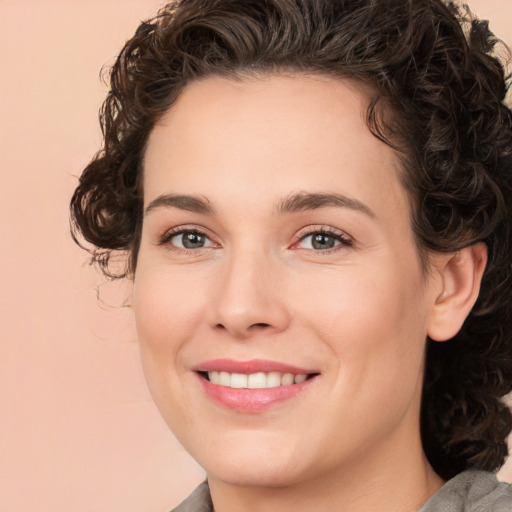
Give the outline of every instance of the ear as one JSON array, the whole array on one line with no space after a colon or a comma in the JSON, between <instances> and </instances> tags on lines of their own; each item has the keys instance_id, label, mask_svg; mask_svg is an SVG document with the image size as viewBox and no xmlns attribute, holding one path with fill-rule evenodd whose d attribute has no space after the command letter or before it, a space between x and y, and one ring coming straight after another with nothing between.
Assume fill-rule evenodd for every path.
<instances>
[{"instance_id":1,"label":"ear","mask_svg":"<svg viewBox=\"0 0 512 512\"><path fill-rule=\"evenodd\" d=\"M480 290L481 281L487 260L487 247L481 242L456 252L447 254L437 253L433 256L431 261L432 283L431 309L427 322L427 333L430 338L436 341L445 341L452 338L458 333L476 301Z\"/></svg>"}]
</instances>

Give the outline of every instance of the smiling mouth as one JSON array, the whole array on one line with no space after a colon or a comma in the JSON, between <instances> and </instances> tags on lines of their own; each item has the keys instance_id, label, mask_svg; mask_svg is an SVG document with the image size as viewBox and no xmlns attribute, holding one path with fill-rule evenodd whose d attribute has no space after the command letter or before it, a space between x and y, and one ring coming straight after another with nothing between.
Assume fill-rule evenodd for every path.
<instances>
[{"instance_id":1,"label":"smiling mouth","mask_svg":"<svg viewBox=\"0 0 512 512\"><path fill-rule=\"evenodd\" d=\"M285 386L291 386L295 384L300 384L318 375L318 373L302 374L283 373L274 371L270 372L258 372L249 374L235 373L224 371L198 371L199 375L214 385L237 389L262 389L277 388Z\"/></svg>"},{"instance_id":2,"label":"smiling mouth","mask_svg":"<svg viewBox=\"0 0 512 512\"><path fill-rule=\"evenodd\" d=\"M315 368L301 367L278 361L259 359L243 361L224 358L204 361L191 369L195 374L201 387L207 396L220 406L237 412L250 414L261 413L268 409L288 401L294 401L300 396L304 396L320 377L321 373Z\"/></svg>"},{"instance_id":3,"label":"smiling mouth","mask_svg":"<svg viewBox=\"0 0 512 512\"><path fill-rule=\"evenodd\" d=\"M222 407L240 413L254 414L261 413L279 404L293 400L305 393L319 378L320 372L275 361L258 359L246 361L239 361L228 359L216 359L201 363L193 369L203 390L209 398Z\"/></svg>"}]
</instances>

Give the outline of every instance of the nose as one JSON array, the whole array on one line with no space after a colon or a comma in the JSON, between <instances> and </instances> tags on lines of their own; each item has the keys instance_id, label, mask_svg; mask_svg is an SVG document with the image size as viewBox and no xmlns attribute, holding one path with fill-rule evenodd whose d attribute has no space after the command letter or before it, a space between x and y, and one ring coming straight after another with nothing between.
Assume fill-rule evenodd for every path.
<instances>
[{"instance_id":1,"label":"nose","mask_svg":"<svg viewBox=\"0 0 512 512\"><path fill-rule=\"evenodd\" d=\"M283 331L289 326L290 316L282 281L279 277L280 272L277 264L260 252L239 251L228 260L223 262L223 267L215 280L215 291L210 298L207 319L212 328L230 335L234 338L241 340L250 338L257 334L276 334Z\"/></svg>"}]
</instances>

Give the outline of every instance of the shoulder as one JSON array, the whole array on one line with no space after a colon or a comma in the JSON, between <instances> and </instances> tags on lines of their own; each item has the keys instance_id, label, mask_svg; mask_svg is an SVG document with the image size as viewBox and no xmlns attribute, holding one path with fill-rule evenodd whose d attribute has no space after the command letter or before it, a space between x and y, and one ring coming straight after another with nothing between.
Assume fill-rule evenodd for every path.
<instances>
[{"instance_id":1,"label":"shoulder","mask_svg":"<svg viewBox=\"0 0 512 512\"><path fill-rule=\"evenodd\" d=\"M179 505L170 512L213 512L213 509L207 480L201 484Z\"/></svg>"},{"instance_id":2,"label":"shoulder","mask_svg":"<svg viewBox=\"0 0 512 512\"><path fill-rule=\"evenodd\" d=\"M418 512L512 512L512 488L510 484L499 482L493 473L476 470L468 470L461 473L446 483Z\"/></svg>"}]
</instances>

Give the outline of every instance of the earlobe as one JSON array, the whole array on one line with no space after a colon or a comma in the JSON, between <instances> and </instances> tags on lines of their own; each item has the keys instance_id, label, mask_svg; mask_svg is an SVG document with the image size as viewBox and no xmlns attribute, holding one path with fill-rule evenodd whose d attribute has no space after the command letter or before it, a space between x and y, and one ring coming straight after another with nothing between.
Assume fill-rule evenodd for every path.
<instances>
[{"instance_id":1,"label":"earlobe","mask_svg":"<svg viewBox=\"0 0 512 512\"><path fill-rule=\"evenodd\" d=\"M487 249L484 243L480 242L456 252L447 254L435 254L434 259L435 285L432 290L431 310L428 320L427 333L430 338L436 341L445 341L455 336L459 331L476 301L479 294L481 282L487 260Z\"/></svg>"}]
</instances>

